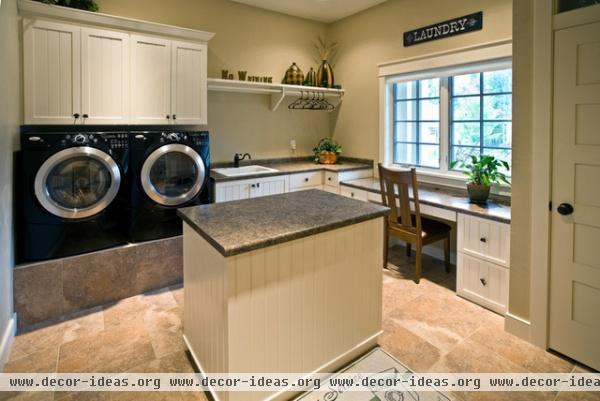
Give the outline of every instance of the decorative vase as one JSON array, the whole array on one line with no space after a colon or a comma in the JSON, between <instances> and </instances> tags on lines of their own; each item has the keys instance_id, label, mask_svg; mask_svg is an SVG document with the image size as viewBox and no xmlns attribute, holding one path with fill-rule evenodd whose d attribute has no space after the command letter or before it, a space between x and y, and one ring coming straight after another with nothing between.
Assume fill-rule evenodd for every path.
<instances>
[{"instance_id":1,"label":"decorative vase","mask_svg":"<svg viewBox=\"0 0 600 401\"><path fill-rule=\"evenodd\" d=\"M319 155L319 163L322 164L336 164L337 162L337 154L334 152L321 152Z\"/></svg>"},{"instance_id":2,"label":"decorative vase","mask_svg":"<svg viewBox=\"0 0 600 401\"><path fill-rule=\"evenodd\" d=\"M317 77L316 73L312 67L311 67L305 78L304 83L305 86L311 86L316 87L317 85Z\"/></svg>"},{"instance_id":3,"label":"decorative vase","mask_svg":"<svg viewBox=\"0 0 600 401\"><path fill-rule=\"evenodd\" d=\"M323 60L321 64L317 73L317 84L322 87L331 88L335 85L334 80L334 75L333 70L327 60Z\"/></svg>"},{"instance_id":4,"label":"decorative vase","mask_svg":"<svg viewBox=\"0 0 600 401\"><path fill-rule=\"evenodd\" d=\"M490 191L490 186L481 185L472 183L468 183L467 186L468 195L470 199L471 203L477 204L479 205L483 205L487 204L487 201L489 197Z\"/></svg>"},{"instance_id":5,"label":"decorative vase","mask_svg":"<svg viewBox=\"0 0 600 401\"><path fill-rule=\"evenodd\" d=\"M300 69L294 61L293 63L286 72L285 76L282 83L286 84L295 85L302 85L304 81L304 74Z\"/></svg>"}]
</instances>

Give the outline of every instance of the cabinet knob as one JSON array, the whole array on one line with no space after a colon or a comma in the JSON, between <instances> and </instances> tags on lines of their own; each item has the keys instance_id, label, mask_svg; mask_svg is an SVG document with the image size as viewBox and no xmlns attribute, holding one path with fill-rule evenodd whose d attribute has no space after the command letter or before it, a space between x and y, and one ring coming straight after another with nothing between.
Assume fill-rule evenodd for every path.
<instances>
[{"instance_id":1,"label":"cabinet knob","mask_svg":"<svg viewBox=\"0 0 600 401\"><path fill-rule=\"evenodd\" d=\"M331 181L333 179L330 177L328 177L328 181Z\"/></svg>"},{"instance_id":2,"label":"cabinet knob","mask_svg":"<svg viewBox=\"0 0 600 401\"><path fill-rule=\"evenodd\" d=\"M251 184L251 187L254 188L256 187L256 184Z\"/></svg>"},{"instance_id":3,"label":"cabinet knob","mask_svg":"<svg viewBox=\"0 0 600 401\"><path fill-rule=\"evenodd\" d=\"M483 286L486 286L487 284L487 280L486 282L485 278L480 278L480 280Z\"/></svg>"},{"instance_id":4,"label":"cabinet knob","mask_svg":"<svg viewBox=\"0 0 600 401\"><path fill-rule=\"evenodd\" d=\"M485 243L487 242L487 238L485 237L481 237L480 240L480 242Z\"/></svg>"},{"instance_id":5,"label":"cabinet knob","mask_svg":"<svg viewBox=\"0 0 600 401\"><path fill-rule=\"evenodd\" d=\"M80 114L78 113L74 113L73 116L76 120L77 119L80 117Z\"/></svg>"},{"instance_id":6,"label":"cabinet knob","mask_svg":"<svg viewBox=\"0 0 600 401\"><path fill-rule=\"evenodd\" d=\"M172 116L173 120L176 120L177 116L176 118L176 114L173 114Z\"/></svg>"},{"instance_id":7,"label":"cabinet knob","mask_svg":"<svg viewBox=\"0 0 600 401\"><path fill-rule=\"evenodd\" d=\"M166 115L166 119L170 119L171 116L170 115Z\"/></svg>"},{"instance_id":8,"label":"cabinet knob","mask_svg":"<svg viewBox=\"0 0 600 401\"><path fill-rule=\"evenodd\" d=\"M354 192L351 192L351 197L354 197L355 196Z\"/></svg>"},{"instance_id":9,"label":"cabinet knob","mask_svg":"<svg viewBox=\"0 0 600 401\"><path fill-rule=\"evenodd\" d=\"M260 187L260 183L257 183L256 186L259 187Z\"/></svg>"},{"instance_id":10,"label":"cabinet knob","mask_svg":"<svg viewBox=\"0 0 600 401\"><path fill-rule=\"evenodd\" d=\"M82 118L83 117L85 119L89 117L88 114L83 114Z\"/></svg>"}]
</instances>

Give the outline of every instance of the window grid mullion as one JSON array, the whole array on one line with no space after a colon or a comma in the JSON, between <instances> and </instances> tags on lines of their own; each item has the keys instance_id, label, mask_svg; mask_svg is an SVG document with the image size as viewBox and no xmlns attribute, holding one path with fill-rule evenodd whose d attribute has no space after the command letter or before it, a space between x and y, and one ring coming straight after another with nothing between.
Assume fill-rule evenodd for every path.
<instances>
[{"instance_id":1,"label":"window grid mullion","mask_svg":"<svg viewBox=\"0 0 600 401\"><path fill-rule=\"evenodd\" d=\"M484 117L484 102L483 93L484 87L483 72L481 72L480 75L480 156L483 155L484 143L484 134L483 129L484 125L483 121Z\"/></svg>"},{"instance_id":2,"label":"window grid mullion","mask_svg":"<svg viewBox=\"0 0 600 401\"><path fill-rule=\"evenodd\" d=\"M420 122L419 124L420 118L420 105L421 103L419 99L420 93L420 81L416 81L416 97L417 95L416 104L416 141L417 145L416 146L416 164L420 166L420 145L419 147L420 139Z\"/></svg>"}]
</instances>

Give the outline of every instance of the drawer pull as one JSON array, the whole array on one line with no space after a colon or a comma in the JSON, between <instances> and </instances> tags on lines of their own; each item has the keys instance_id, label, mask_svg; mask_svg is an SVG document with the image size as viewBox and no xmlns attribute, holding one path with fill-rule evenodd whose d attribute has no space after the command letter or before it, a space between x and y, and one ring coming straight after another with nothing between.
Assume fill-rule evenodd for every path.
<instances>
[{"instance_id":1,"label":"drawer pull","mask_svg":"<svg viewBox=\"0 0 600 401\"><path fill-rule=\"evenodd\" d=\"M328 181L331 181L333 179L330 177L328 177Z\"/></svg>"},{"instance_id":2,"label":"drawer pull","mask_svg":"<svg viewBox=\"0 0 600 401\"><path fill-rule=\"evenodd\" d=\"M480 278L480 280L483 286L486 286L487 285L487 281L483 278Z\"/></svg>"},{"instance_id":3,"label":"drawer pull","mask_svg":"<svg viewBox=\"0 0 600 401\"><path fill-rule=\"evenodd\" d=\"M309 181L309 178L305 178L304 181L307 182Z\"/></svg>"},{"instance_id":4,"label":"drawer pull","mask_svg":"<svg viewBox=\"0 0 600 401\"><path fill-rule=\"evenodd\" d=\"M351 192L351 197L354 197L355 196L354 192Z\"/></svg>"},{"instance_id":5,"label":"drawer pull","mask_svg":"<svg viewBox=\"0 0 600 401\"><path fill-rule=\"evenodd\" d=\"M481 237L480 240L482 243L487 243L487 238L485 237Z\"/></svg>"}]
</instances>

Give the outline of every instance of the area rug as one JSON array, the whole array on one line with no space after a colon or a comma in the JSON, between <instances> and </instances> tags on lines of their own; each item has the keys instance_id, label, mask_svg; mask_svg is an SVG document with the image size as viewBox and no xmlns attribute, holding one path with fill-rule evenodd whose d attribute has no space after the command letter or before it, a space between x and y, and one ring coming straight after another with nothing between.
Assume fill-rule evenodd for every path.
<instances>
[{"instance_id":1,"label":"area rug","mask_svg":"<svg viewBox=\"0 0 600 401\"><path fill-rule=\"evenodd\" d=\"M400 391L396 389L378 389L367 392L342 391L344 389L334 388L329 381L338 374L332 376L326 381L322 383L320 391L309 392L302 395L295 399L295 401L452 401L449 397L439 392L415 392L408 389L404 391ZM344 368L338 373L349 373L376 372L385 374L410 373L412 371L388 353L377 347L361 358Z\"/></svg>"}]
</instances>

